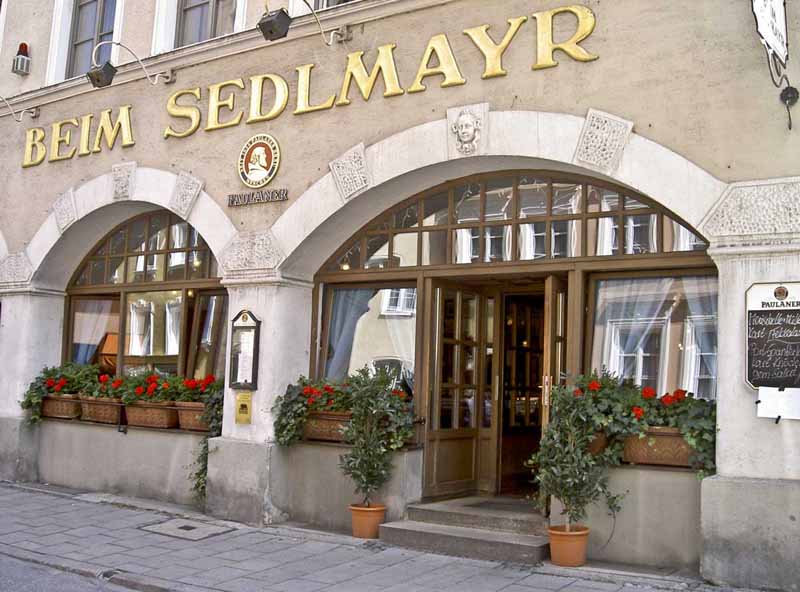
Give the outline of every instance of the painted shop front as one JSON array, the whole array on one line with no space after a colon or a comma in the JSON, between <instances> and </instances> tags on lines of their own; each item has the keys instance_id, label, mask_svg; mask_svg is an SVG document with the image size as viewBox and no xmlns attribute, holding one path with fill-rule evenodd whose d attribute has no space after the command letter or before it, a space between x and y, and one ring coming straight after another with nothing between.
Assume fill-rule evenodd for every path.
<instances>
[{"instance_id":1,"label":"painted shop front","mask_svg":"<svg viewBox=\"0 0 800 592\"><path fill-rule=\"evenodd\" d=\"M590 557L646 565L697 567L713 582L792 589L798 579L794 543L800 536L800 431L795 384L755 382L769 337L748 327L748 308L794 300L800 275L798 141L770 79L750 5L682 0L651 7L633 0L607 3L451 0L356 0L321 11L323 40L312 16L296 15L286 38L268 43L254 27L261 11L244 3L231 34L156 50L157 30L137 31L129 19L120 38L142 52L149 74L168 73L171 81L151 83L135 61L121 64L109 87L94 89L80 76L34 88L0 83L20 119L0 111L0 356L8 364L0 377L0 477L191 503L193 465L205 438L197 431L49 418L32 427L18 402L43 365L97 364L111 376L177 375L199 381L210 374L225 380L221 436L209 439L206 512L258 525L291 519L338 530L348 527L353 485L338 469L343 444L305 441L287 448L275 444L273 404L300 375L336 383L361 368L387 369L414 404L415 439L395 455L393 478L377 497L388 506L387 521L402 521L412 503L443 499L517 500L532 493L529 459L550 419L550 389L578 375L604 369L661 393L683 389L717 402L717 475L701 480L688 468L628 464L611 470L612 488L629 492L615 524L600 507L590 510ZM786 7L790 41L800 29L800 11ZM771 284L764 297L745 294L755 284ZM762 344L748 354L748 336Z\"/></svg>"}]
</instances>

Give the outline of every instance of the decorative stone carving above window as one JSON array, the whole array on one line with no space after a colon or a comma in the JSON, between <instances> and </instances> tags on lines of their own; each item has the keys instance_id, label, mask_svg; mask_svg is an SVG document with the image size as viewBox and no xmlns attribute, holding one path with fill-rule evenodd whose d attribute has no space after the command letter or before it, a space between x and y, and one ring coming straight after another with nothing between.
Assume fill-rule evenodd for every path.
<instances>
[{"instance_id":1,"label":"decorative stone carving above window","mask_svg":"<svg viewBox=\"0 0 800 592\"><path fill-rule=\"evenodd\" d=\"M55 202L53 207L53 211L59 231L62 234L77 218L77 212L74 199L74 190L70 188L59 196Z\"/></svg>"},{"instance_id":2,"label":"decorative stone carving above window","mask_svg":"<svg viewBox=\"0 0 800 592\"><path fill-rule=\"evenodd\" d=\"M112 197L114 201L127 200L131 199L135 191L135 181L137 162L127 162L112 166Z\"/></svg>"},{"instance_id":3,"label":"decorative stone carving above window","mask_svg":"<svg viewBox=\"0 0 800 592\"><path fill-rule=\"evenodd\" d=\"M11 254L0 260L0 284L21 284L29 281L33 273L33 267L26 254L24 252Z\"/></svg>"},{"instance_id":4,"label":"decorative stone carving above window","mask_svg":"<svg viewBox=\"0 0 800 592\"><path fill-rule=\"evenodd\" d=\"M483 103L451 108L447 110L448 156L451 159L487 154L488 150L489 128L489 103Z\"/></svg>"},{"instance_id":5,"label":"decorative stone carving above window","mask_svg":"<svg viewBox=\"0 0 800 592\"><path fill-rule=\"evenodd\" d=\"M332 173L338 190L343 200L347 201L369 189L371 182L366 159L364 143L360 143L329 164L330 169Z\"/></svg>"},{"instance_id":6,"label":"decorative stone carving above window","mask_svg":"<svg viewBox=\"0 0 800 592\"><path fill-rule=\"evenodd\" d=\"M737 183L730 185L718 202L701 224L700 229L703 234L717 244L757 245L782 244L798 242L796 237L800 231L800 177Z\"/></svg>"},{"instance_id":7,"label":"decorative stone carving above window","mask_svg":"<svg viewBox=\"0 0 800 592\"><path fill-rule=\"evenodd\" d=\"M199 179L185 172L180 172L177 178L169 204L169 208L183 218L187 219L202 188L203 182Z\"/></svg>"},{"instance_id":8,"label":"decorative stone carving above window","mask_svg":"<svg viewBox=\"0 0 800 592\"><path fill-rule=\"evenodd\" d=\"M283 256L278 247L275 239L269 231L264 232L254 231L239 233L224 250L220 262L226 273L240 272L255 272L275 269L282 260Z\"/></svg>"},{"instance_id":9,"label":"decorative stone carving above window","mask_svg":"<svg viewBox=\"0 0 800 592\"><path fill-rule=\"evenodd\" d=\"M574 163L608 175L612 174L617 170L633 127L633 122L618 117L598 110L589 109L573 158Z\"/></svg>"}]
</instances>

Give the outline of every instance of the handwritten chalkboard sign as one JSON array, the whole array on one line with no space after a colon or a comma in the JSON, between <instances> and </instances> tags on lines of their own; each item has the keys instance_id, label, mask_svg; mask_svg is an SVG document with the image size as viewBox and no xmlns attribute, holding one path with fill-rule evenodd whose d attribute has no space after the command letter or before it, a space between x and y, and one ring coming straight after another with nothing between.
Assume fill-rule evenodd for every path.
<instances>
[{"instance_id":1,"label":"handwritten chalkboard sign","mask_svg":"<svg viewBox=\"0 0 800 592\"><path fill-rule=\"evenodd\" d=\"M747 292L747 380L753 387L800 388L800 283L788 283L786 284L754 284Z\"/></svg>"}]
</instances>

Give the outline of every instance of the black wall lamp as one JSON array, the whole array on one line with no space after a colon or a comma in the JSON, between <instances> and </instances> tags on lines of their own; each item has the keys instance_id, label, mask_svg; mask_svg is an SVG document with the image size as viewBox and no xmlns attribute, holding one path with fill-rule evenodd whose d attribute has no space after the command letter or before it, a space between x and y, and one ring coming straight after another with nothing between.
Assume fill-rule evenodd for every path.
<instances>
[{"instance_id":1,"label":"black wall lamp","mask_svg":"<svg viewBox=\"0 0 800 592\"><path fill-rule=\"evenodd\" d=\"M121 42L111 41L102 41L93 47L92 56L92 67L86 75L91 84L95 88L101 88L109 86L113 81L114 76L117 72L117 68L109 61L104 62L101 66L97 61L97 51L101 46L108 45L116 45L125 49L134 57L145 74L148 80L152 85L156 85L161 77L165 83L170 83L175 81L175 74L174 70L169 70L151 75L137 54Z\"/></svg>"},{"instance_id":2,"label":"black wall lamp","mask_svg":"<svg viewBox=\"0 0 800 592\"><path fill-rule=\"evenodd\" d=\"M5 104L9 111L11 116L17 123L21 123L24 115L27 114L33 119L37 118L39 115L39 107L26 108L16 112L6 98L0 95L0 100L2 100Z\"/></svg>"},{"instance_id":3,"label":"black wall lamp","mask_svg":"<svg viewBox=\"0 0 800 592\"><path fill-rule=\"evenodd\" d=\"M266 11L259 21L257 27L262 34L265 40L272 41L286 37L292 21L292 18L284 8L269 12L268 2L264 2ZM317 12L308 0L302 0L316 20L318 26L324 43L330 47L336 39L340 42L349 41L352 37L350 29L348 25L343 26L338 29L331 31L329 37L326 36Z\"/></svg>"}]
</instances>

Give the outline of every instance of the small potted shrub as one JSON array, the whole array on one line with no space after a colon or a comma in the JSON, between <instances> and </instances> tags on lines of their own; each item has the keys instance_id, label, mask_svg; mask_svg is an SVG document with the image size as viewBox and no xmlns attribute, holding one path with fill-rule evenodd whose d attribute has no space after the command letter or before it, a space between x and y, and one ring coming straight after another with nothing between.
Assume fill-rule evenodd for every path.
<instances>
[{"instance_id":1,"label":"small potted shrub","mask_svg":"<svg viewBox=\"0 0 800 592\"><path fill-rule=\"evenodd\" d=\"M77 419L81 417L81 406L79 398L79 393L88 391L93 388L98 372L97 366L82 366L69 363L58 367L45 367L29 386L21 403L22 408L31 411L30 421L35 423L42 417L49 417L69 419Z\"/></svg>"},{"instance_id":2,"label":"small potted shrub","mask_svg":"<svg viewBox=\"0 0 800 592\"><path fill-rule=\"evenodd\" d=\"M178 416L174 405L177 394L177 387L178 379L175 377L152 374L146 377L131 377L126 380L122 398L125 405L127 421L128 425L144 427L165 428L174 428L178 426Z\"/></svg>"},{"instance_id":3,"label":"small potted shrub","mask_svg":"<svg viewBox=\"0 0 800 592\"><path fill-rule=\"evenodd\" d=\"M378 539L379 527L385 517L385 505L372 503L372 497L391 477L393 452L400 449L413 433L412 418L409 404L403 391L392 390L392 378L383 370L373 375L365 367L349 379L352 418L344 431L344 439L351 447L350 451L340 457L340 466L344 473L353 480L357 492L363 496L363 503L350 505L353 536L360 538Z\"/></svg>"},{"instance_id":4,"label":"small potted shrub","mask_svg":"<svg viewBox=\"0 0 800 592\"><path fill-rule=\"evenodd\" d=\"M101 374L95 378L93 388L84 390L80 395L82 414L82 419L95 422L109 424L121 424L122 400L122 389L124 381L121 377L114 378L107 374Z\"/></svg>"},{"instance_id":5,"label":"small potted shrub","mask_svg":"<svg viewBox=\"0 0 800 592\"><path fill-rule=\"evenodd\" d=\"M586 551L590 529L580 522L586 518L586 507L604 497L610 511L614 513L619 510L621 497L611 494L608 488L605 471L611 451L593 455L589 450L590 443L595 439L597 432L596 401L581 389L563 386L553 388L551 421L544 434L539 449L529 461L529 466L534 467L535 479L539 486L540 503L546 506L546 500L551 496L559 500L563 507L562 514L565 518L565 525L549 526L551 559L555 565L571 567L583 565L586 560Z\"/></svg>"},{"instance_id":6,"label":"small potted shrub","mask_svg":"<svg viewBox=\"0 0 800 592\"><path fill-rule=\"evenodd\" d=\"M203 418L205 412L207 399L212 390L221 389L223 385L212 375L208 375L202 380L190 378L185 379L177 385L177 394L175 405L178 409L179 425L181 429L204 432L209 430L208 424Z\"/></svg>"}]
</instances>

